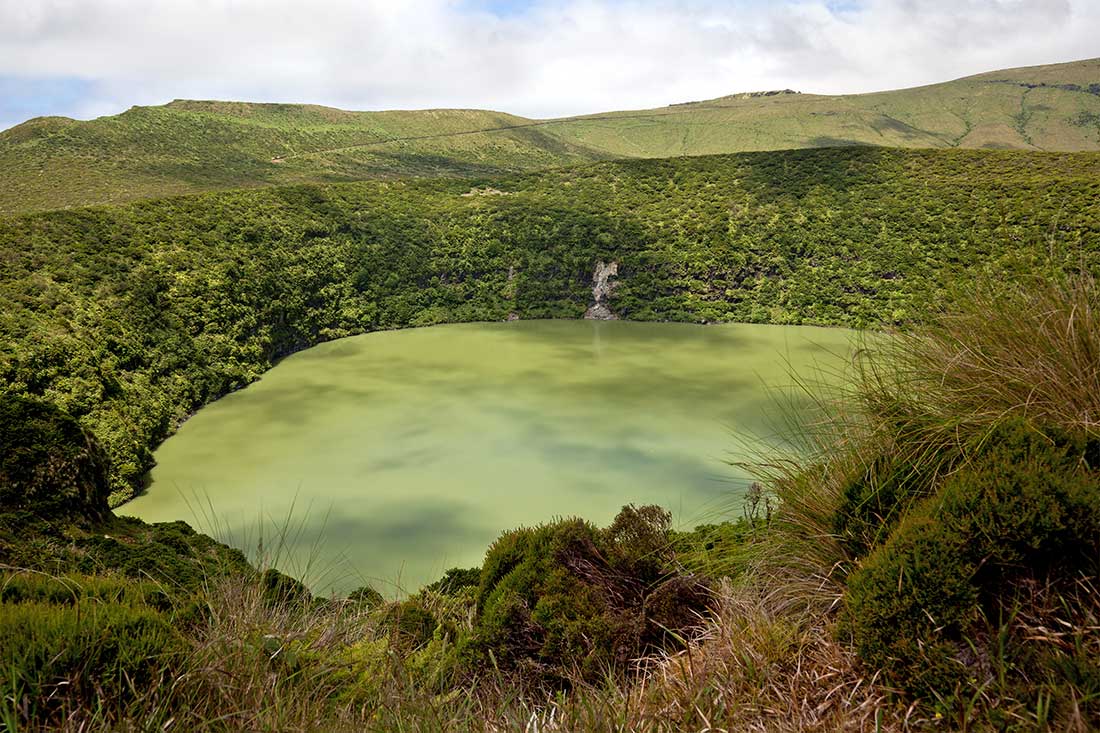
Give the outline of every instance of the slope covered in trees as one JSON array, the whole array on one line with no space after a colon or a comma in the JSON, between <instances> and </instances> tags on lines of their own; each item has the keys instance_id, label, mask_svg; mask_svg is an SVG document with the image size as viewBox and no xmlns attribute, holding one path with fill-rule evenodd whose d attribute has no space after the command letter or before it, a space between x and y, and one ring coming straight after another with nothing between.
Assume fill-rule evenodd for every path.
<instances>
[{"instance_id":1,"label":"slope covered in trees","mask_svg":"<svg viewBox=\"0 0 1100 733\"><path fill-rule=\"evenodd\" d=\"M128 205L29 215L0 222L0 295L9 306L0 315L0 389L43 397L79 419L108 452L115 503L133 494L151 463L151 450L195 408L255 379L279 357L323 340L371 330L457 321L581 316L591 303L591 278L598 262L618 263L618 284L608 306L621 317L643 320L727 321L864 326L903 323L941 303L950 284L980 272L1011 273L1052 258L1070 267L1094 266L1100 257L1100 154L898 150L853 148L594 164L488 181L438 180L289 187L173 198Z\"/></svg>"},{"instance_id":2,"label":"slope covered in trees","mask_svg":"<svg viewBox=\"0 0 1100 733\"><path fill-rule=\"evenodd\" d=\"M435 176L486 176L610 158L643 158L816 147L863 145L922 148L1008 148L1068 151L1100 149L1100 58L1070 63L1000 71L929 86L870 94L829 96L810 94L743 94L649 110L621 111L552 120L534 120L497 112L470 110L351 112L316 106L179 100L159 107L136 107L118 115L83 122L62 118L38 118L0 133L0 165L8 184L0 192L0 214L131 200L191 192L300 183Z\"/></svg>"}]
</instances>

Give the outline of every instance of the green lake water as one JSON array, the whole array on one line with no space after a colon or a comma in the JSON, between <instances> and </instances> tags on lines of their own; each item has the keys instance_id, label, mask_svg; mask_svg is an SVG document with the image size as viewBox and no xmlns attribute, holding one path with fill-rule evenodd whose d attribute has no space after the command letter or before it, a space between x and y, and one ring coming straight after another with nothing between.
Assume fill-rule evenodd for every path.
<instances>
[{"instance_id":1,"label":"green lake water","mask_svg":"<svg viewBox=\"0 0 1100 733\"><path fill-rule=\"evenodd\" d=\"M840 329L747 325L697 325L578 321L463 324L369 334L326 343L284 359L257 382L202 409L158 449L147 492L118 510L151 521L186 520L197 528L252 553L262 540L266 553L279 552L278 567L306 578L317 592L345 591L369 582L389 597L437 578L449 567L480 565L487 547L502 530L573 514L606 524L625 503L657 503L673 511L677 526L689 527L740 511L739 497L749 483L745 474L727 462L748 458L763 447L779 445L780 402L797 412L800 401L791 399L792 372L814 381L841 368L854 345L852 332Z\"/></svg>"}]
</instances>

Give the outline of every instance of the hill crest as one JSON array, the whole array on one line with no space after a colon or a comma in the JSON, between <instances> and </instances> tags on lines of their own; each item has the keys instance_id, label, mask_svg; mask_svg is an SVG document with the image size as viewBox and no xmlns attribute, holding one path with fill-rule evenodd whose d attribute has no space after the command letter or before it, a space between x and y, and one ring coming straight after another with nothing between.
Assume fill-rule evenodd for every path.
<instances>
[{"instance_id":1,"label":"hill crest","mask_svg":"<svg viewBox=\"0 0 1100 733\"><path fill-rule=\"evenodd\" d=\"M120 114L84 122L54 117L33 119L0 133L0 163L8 184L0 190L0 215L196 192L290 184L446 176L479 178L615 158L654 158L768 150L862 145L910 148L981 148L1066 151L1100 150L1100 62L1099 58L1067 63L999 70L916 88L836 96L798 93L788 89L741 93L647 110L625 110L541 120L491 110L459 109L348 111L319 105L176 99L166 105L134 107Z\"/></svg>"}]
</instances>

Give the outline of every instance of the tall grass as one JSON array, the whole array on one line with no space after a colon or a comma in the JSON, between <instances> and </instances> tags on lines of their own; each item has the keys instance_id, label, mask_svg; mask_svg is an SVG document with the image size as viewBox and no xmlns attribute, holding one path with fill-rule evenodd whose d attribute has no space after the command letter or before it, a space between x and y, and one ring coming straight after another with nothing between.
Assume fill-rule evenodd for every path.
<instances>
[{"instance_id":1,"label":"tall grass","mask_svg":"<svg viewBox=\"0 0 1100 733\"><path fill-rule=\"evenodd\" d=\"M1009 418L1018 416L1032 423L1073 433L1100 434L1100 301L1094 276L1084 273L1036 276L1008 282L983 282L966 293L950 312L937 315L919 328L897 335L873 359L862 362L857 396L862 414L871 420L876 430L913 451L936 451L946 443L963 444Z\"/></svg>"},{"instance_id":2,"label":"tall grass","mask_svg":"<svg viewBox=\"0 0 1100 733\"><path fill-rule=\"evenodd\" d=\"M852 560L838 541L835 523L846 486L858 475L872 487L888 478L883 473L902 464L927 493L994 429L1009 418L1022 418L1033 424L1077 434L1100 435L1100 291L1092 274L1082 272L1066 275L1039 275L1008 281L983 281L959 292L946 312L934 313L918 326L866 344L856 352L846 390L824 396L814 384L800 383L806 394L818 402L820 421L797 427L797 454L748 465L775 494L782 506L761 556L769 571L799 578L817 586L826 602L842 591L844 575ZM881 457L892 456L892 464L884 469Z\"/></svg>"}]
</instances>

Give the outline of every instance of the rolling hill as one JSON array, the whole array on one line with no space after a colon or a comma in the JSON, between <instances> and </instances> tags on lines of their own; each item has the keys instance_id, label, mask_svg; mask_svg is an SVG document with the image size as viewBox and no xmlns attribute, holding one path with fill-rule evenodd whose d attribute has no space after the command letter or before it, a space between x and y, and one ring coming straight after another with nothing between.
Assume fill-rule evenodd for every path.
<instances>
[{"instance_id":1,"label":"rolling hill","mask_svg":"<svg viewBox=\"0 0 1100 733\"><path fill-rule=\"evenodd\" d=\"M994 148L1069 151L1100 150L1100 58L1062 64L997 71L930 86L869 94L826 96L786 91L742 94L648 110L612 112L551 120L534 120L499 112L472 110L350 112L319 106L178 100L162 106L133 108L121 114L83 122L56 117L34 119L0 133L0 164L7 185L0 189L0 214L125 201L183 193L299 183L442 176L489 176L613 158L650 158L780 149L864 145L917 148Z\"/></svg>"},{"instance_id":2,"label":"rolling hill","mask_svg":"<svg viewBox=\"0 0 1100 733\"><path fill-rule=\"evenodd\" d=\"M630 112L574 119L552 128L560 138L620 157L664 157L745 151L862 145L920 148L985 148L1075 151L1100 149L1100 58L1086 61L999 71L918 88L867 94L831 96L792 93L742 94L651 111L650 116Z\"/></svg>"}]
</instances>

